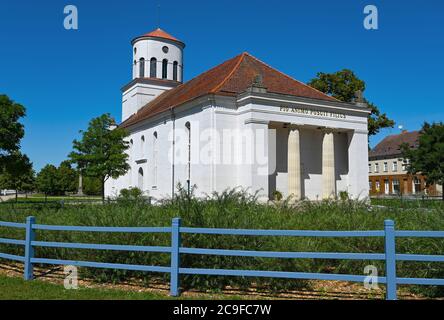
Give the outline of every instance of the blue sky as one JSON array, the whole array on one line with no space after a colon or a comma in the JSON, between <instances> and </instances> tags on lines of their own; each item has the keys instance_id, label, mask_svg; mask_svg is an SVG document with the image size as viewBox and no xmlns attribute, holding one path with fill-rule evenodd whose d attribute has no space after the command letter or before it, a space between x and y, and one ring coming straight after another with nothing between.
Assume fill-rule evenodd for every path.
<instances>
[{"instance_id":1,"label":"blue sky","mask_svg":"<svg viewBox=\"0 0 444 320\"><path fill-rule=\"evenodd\" d=\"M48 163L58 164L66 158L80 129L84 129L91 118L108 111L119 120L121 112L121 87L131 80L131 53L130 39L158 27L156 9L160 3L160 27L186 43L184 60L186 80L246 50L276 68L301 81L307 82L319 72L332 72L345 68L351 69L368 84L365 96L397 122L409 130L419 129L423 121L444 121L444 110L442 96L444 85L444 2L440 0L404 1L317 0L307 1L241 1L237 0L217 1L134 0L116 1L57 0L39 1L24 0L18 1L0 0L0 93L4 93L27 107L26 135L22 143L23 151L30 156L37 170ZM63 8L70 3L76 5L79 11L79 31L68 31L63 28ZM363 8L368 4L377 5L379 12L379 30L369 31L363 28ZM372 146L388 134L400 132L396 127L370 139Z\"/></svg>"}]
</instances>

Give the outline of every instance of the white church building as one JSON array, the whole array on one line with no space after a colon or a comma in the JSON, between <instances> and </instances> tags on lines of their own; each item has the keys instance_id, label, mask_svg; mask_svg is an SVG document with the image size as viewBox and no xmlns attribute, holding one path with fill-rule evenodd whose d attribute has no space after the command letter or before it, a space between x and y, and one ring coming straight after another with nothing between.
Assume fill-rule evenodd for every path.
<instances>
[{"instance_id":1,"label":"white church building","mask_svg":"<svg viewBox=\"0 0 444 320\"><path fill-rule=\"evenodd\" d=\"M132 81L123 87L122 118L121 126L128 130L130 171L117 179L106 181L105 196L116 197L123 188L138 187L147 195L157 199L171 197L176 191L179 183L185 188L196 186L195 195L202 196L238 187L257 193L262 201L272 199L278 191L285 197L292 195L294 199L318 200L337 196L339 192L346 191L351 198L368 198L368 142L367 119L370 109L358 99L356 103L344 103L284 74L245 52L220 64L189 81L183 83L183 51L186 44L160 29L133 39Z\"/></svg>"}]
</instances>

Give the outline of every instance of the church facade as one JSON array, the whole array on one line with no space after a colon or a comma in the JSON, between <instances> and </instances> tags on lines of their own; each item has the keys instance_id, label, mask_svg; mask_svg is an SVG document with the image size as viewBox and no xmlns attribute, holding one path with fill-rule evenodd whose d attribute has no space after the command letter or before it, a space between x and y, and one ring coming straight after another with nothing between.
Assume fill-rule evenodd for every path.
<instances>
[{"instance_id":1,"label":"church facade","mask_svg":"<svg viewBox=\"0 0 444 320\"><path fill-rule=\"evenodd\" d=\"M257 194L260 200L266 201L280 194L298 199L318 200L335 197L342 191L346 191L351 198L365 199L369 194L368 169L367 117L370 111L363 102L349 103L341 102L296 80L273 68L248 53L243 53L222 63L183 84L183 57L184 43L162 30L158 29L133 40L133 80L123 88L122 119L120 126L129 130L129 160L131 169L126 175L106 182L105 193L107 197L116 197L123 188L138 187L147 195L157 199L171 197L177 190L179 184L184 188L190 189L195 185L195 195L202 196L238 187Z\"/></svg>"}]
</instances>

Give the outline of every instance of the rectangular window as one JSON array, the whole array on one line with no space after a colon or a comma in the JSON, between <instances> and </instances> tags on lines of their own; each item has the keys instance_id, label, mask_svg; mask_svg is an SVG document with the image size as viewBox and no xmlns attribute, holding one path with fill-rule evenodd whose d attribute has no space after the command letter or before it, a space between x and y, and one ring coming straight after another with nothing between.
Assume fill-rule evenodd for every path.
<instances>
[{"instance_id":1,"label":"rectangular window","mask_svg":"<svg viewBox=\"0 0 444 320\"><path fill-rule=\"evenodd\" d=\"M379 171L379 163L375 163L375 172L378 173Z\"/></svg>"},{"instance_id":2,"label":"rectangular window","mask_svg":"<svg viewBox=\"0 0 444 320\"><path fill-rule=\"evenodd\" d=\"M371 169L372 165L370 164L368 164L368 172L370 173L373 171Z\"/></svg>"},{"instance_id":3,"label":"rectangular window","mask_svg":"<svg viewBox=\"0 0 444 320\"><path fill-rule=\"evenodd\" d=\"M383 168L384 172L387 172L388 170L388 163L386 162L383 163Z\"/></svg>"},{"instance_id":4,"label":"rectangular window","mask_svg":"<svg viewBox=\"0 0 444 320\"><path fill-rule=\"evenodd\" d=\"M380 190L380 182L378 181L375 182L375 186L376 192L378 192L379 194Z\"/></svg>"},{"instance_id":5,"label":"rectangular window","mask_svg":"<svg viewBox=\"0 0 444 320\"><path fill-rule=\"evenodd\" d=\"M413 180L413 186L414 188L413 193L420 193L421 191L421 183L420 178L419 180L416 176Z\"/></svg>"},{"instance_id":6,"label":"rectangular window","mask_svg":"<svg viewBox=\"0 0 444 320\"><path fill-rule=\"evenodd\" d=\"M393 172L397 172L398 168L398 164L397 161L393 161L392 166L392 170Z\"/></svg>"},{"instance_id":7,"label":"rectangular window","mask_svg":"<svg viewBox=\"0 0 444 320\"><path fill-rule=\"evenodd\" d=\"M393 193L399 194L400 192L400 184L398 179L394 179L393 181L392 179L392 187Z\"/></svg>"}]
</instances>

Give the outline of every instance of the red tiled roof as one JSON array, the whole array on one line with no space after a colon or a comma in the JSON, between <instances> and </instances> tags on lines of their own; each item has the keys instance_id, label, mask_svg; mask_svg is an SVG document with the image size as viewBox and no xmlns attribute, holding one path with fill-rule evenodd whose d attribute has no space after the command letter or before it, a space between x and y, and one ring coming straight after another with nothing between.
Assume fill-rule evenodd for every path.
<instances>
[{"instance_id":1,"label":"red tiled roof","mask_svg":"<svg viewBox=\"0 0 444 320\"><path fill-rule=\"evenodd\" d=\"M208 94L215 94L235 96L243 92L252 85L253 81L258 75L262 75L262 85L266 87L268 92L331 101L339 101L319 91L280 72L247 53L243 53L217 66L187 82L177 87L163 93L143 107L136 113L122 123L123 128L129 126L187 102Z\"/></svg>"},{"instance_id":2,"label":"red tiled roof","mask_svg":"<svg viewBox=\"0 0 444 320\"><path fill-rule=\"evenodd\" d=\"M154 37L171 40L174 41L181 42L181 41L169 34L163 30L159 28L143 35L142 37Z\"/></svg>"},{"instance_id":3,"label":"red tiled roof","mask_svg":"<svg viewBox=\"0 0 444 320\"><path fill-rule=\"evenodd\" d=\"M401 154L400 145L404 143L408 144L412 147L418 147L418 141L420 133L419 131L413 131L411 132L404 132L400 134L387 136L369 152L369 158L378 157L397 156Z\"/></svg>"}]
</instances>

